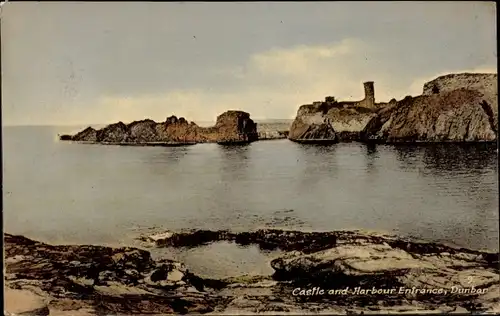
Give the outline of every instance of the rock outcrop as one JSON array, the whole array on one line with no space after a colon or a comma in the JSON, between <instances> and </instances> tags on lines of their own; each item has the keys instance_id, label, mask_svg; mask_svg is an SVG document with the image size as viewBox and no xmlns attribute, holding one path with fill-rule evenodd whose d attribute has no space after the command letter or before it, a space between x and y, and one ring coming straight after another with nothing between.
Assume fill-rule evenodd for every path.
<instances>
[{"instance_id":1,"label":"rock outcrop","mask_svg":"<svg viewBox=\"0 0 500 316\"><path fill-rule=\"evenodd\" d=\"M254 313L274 311L288 312L344 314L355 313L426 313L430 312L455 313L500 312L499 253L470 250L382 234L353 231L319 232L307 232L266 229L250 232L234 233L226 231L213 231L169 232L142 237L143 241L149 241L160 247L193 247L220 240L232 241L240 245L256 244L262 249L280 249L286 253L269 262L275 271L271 279L256 278L252 281L242 282L241 278L235 278L221 291L226 295L231 292L228 288L240 294L221 309L226 313ZM269 291L267 295L240 296L243 288L249 292L257 286L264 287L260 293Z\"/></svg>"},{"instance_id":2,"label":"rock outcrop","mask_svg":"<svg viewBox=\"0 0 500 316\"><path fill-rule=\"evenodd\" d=\"M381 110L376 117L369 122L364 131L364 140L373 140L385 142L416 142L420 141L427 142L468 142L495 141L497 137L497 129L490 115L492 111L491 106L485 102L483 96L478 91L463 89L459 89L432 95L424 95L416 97L408 97L398 102L394 106Z\"/></svg>"},{"instance_id":3,"label":"rock outcrop","mask_svg":"<svg viewBox=\"0 0 500 316\"><path fill-rule=\"evenodd\" d=\"M306 143L321 142L334 142L350 140L356 140L361 132L371 120L377 116L376 109L360 107L349 107L342 103L324 101L326 102L317 103L310 105L304 105L299 108L296 118L292 124L289 133L289 139L298 142Z\"/></svg>"},{"instance_id":4,"label":"rock outcrop","mask_svg":"<svg viewBox=\"0 0 500 316\"><path fill-rule=\"evenodd\" d=\"M321 141L328 142L334 142L338 140L334 129L329 123L328 119L325 115L328 110L327 106L322 104L315 104L311 105L305 105L300 107L297 113L297 115L290 128L289 135L289 139L299 142Z\"/></svg>"},{"instance_id":5,"label":"rock outcrop","mask_svg":"<svg viewBox=\"0 0 500 316\"><path fill-rule=\"evenodd\" d=\"M304 105L299 108L296 118L291 127L288 139L301 142L328 139L335 141L355 140L359 141L376 142L492 142L496 141L498 133L498 111L497 74L452 74L437 78L425 84L422 95L415 97L409 96L398 102L394 99L387 103L375 103L370 107L364 107L362 102L339 102L331 97L327 97L324 102L316 102L310 105Z\"/></svg>"},{"instance_id":6,"label":"rock outcrop","mask_svg":"<svg viewBox=\"0 0 500 316\"><path fill-rule=\"evenodd\" d=\"M234 233L219 231L168 232L143 238L160 246L179 247L193 247L219 240L231 240L241 245L257 244L264 249L281 249L284 253L270 262L275 272L272 276L246 275L218 280L202 278L193 274L181 263L163 259L153 260L147 251L129 247L116 248L84 245L50 245L19 236L5 234L5 262L6 316L20 311L38 315L180 314L193 313L228 314L325 313L330 314L369 313L431 312L450 313L494 313L500 311L498 254L403 239L393 236L355 231L321 232L308 232L273 230L259 230L250 232Z\"/></svg>"},{"instance_id":7,"label":"rock outcrop","mask_svg":"<svg viewBox=\"0 0 500 316\"><path fill-rule=\"evenodd\" d=\"M173 314L183 314L187 312L205 313L212 311L215 304L199 279L188 272L182 264L168 260L153 261L149 252L134 248L115 248L96 246L54 246L31 240L24 237L5 234L5 262L6 266L5 285L9 290L30 291L42 299L38 299L36 308L57 312L68 311L67 315L74 315L76 311L86 310L93 314ZM25 306L17 306L10 311L30 309ZM40 301L47 303L45 308L40 306ZM7 302L7 307L14 302Z\"/></svg>"},{"instance_id":8,"label":"rock outcrop","mask_svg":"<svg viewBox=\"0 0 500 316\"><path fill-rule=\"evenodd\" d=\"M217 117L216 126L208 127L201 127L192 122L188 122L186 119L173 116L168 117L165 122L159 123L149 119L139 121L135 121L129 124L125 124L122 122L111 124L99 130L96 130L90 127L74 135L61 135L60 140L67 140L106 144L135 145L165 145L188 144L207 142L230 143L251 142L258 139L257 128L257 124L251 119L248 113L241 111L227 111Z\"/></svg>"},{"instance_id":9,"label":"rock outcrop","mask_svg":"<svg viewBox=\"0 0 500 316\"><path fill-rule=\"evenodd\" d=\"M464 89L476 91L480 93L482 98L491 109L491 111L488 115L492 117L494 121L495 130L498 131L498 87L497 74L464 73L459 74L452 74L441 76L431 81L424 84L423 91L423 95L431 95L455 90L464 88ZM485 111L489 111L489 109L485 109Z\"/></svg>"}]
</instances>

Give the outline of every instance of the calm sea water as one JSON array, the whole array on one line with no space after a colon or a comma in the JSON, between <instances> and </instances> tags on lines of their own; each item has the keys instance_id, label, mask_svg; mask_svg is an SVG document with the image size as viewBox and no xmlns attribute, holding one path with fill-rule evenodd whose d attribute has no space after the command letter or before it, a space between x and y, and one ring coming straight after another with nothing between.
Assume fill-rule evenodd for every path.
<instances>
[{"instance_id":1,"label":"calm sea water","mask_svg":"<svg viewBox=\"0 0 500 316\"><path fill-rule=\"evenodd\" d=\"M133 238L152 229L171 229L194 228L246 230L264 227L275 227L304 230L361 229L383 231L473 248L498 250L498 173L496 149L486 146L435 145L431 146L369 146L357 143L338 144L329 146L300 145L286 140L256 142L249 145L231 147L214 144L203 144L186 147L126 147L74 144L57 141L57 134L76 130L60 127L3 127L3 159L4 231L51 242L114 244L133 244Z\"/></svg>"}]
</instances>

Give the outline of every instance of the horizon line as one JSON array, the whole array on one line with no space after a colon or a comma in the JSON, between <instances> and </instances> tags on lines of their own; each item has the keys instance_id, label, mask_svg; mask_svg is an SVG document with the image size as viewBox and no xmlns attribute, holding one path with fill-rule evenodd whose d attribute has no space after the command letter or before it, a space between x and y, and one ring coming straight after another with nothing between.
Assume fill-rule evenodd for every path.
<instances>
[{"instance_id":1,"label":"horizon line","mask_svg":"<svg viewBox=\"0 0 500 316\"><path fill-rule=\"evenodd\" d=\"M44 124L40 123L28 124L0 124L4 127L69 127L86 126L107 125L114 124L120 122L120 121L109 123L91 123L69 124ZM293 121L295 118L274 118L270 119L251 119L255 122L264 121ZM216 123L216 120L208 121L201 121L203 120L195 121L192 122L199 123ZM159 123L161 122L156 122Z\"/></svg>"}]
</instances>

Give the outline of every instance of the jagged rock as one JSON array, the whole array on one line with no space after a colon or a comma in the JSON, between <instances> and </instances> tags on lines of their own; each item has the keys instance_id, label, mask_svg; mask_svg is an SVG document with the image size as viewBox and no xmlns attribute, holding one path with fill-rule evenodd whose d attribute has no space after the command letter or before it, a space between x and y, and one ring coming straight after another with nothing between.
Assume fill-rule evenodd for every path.
<instances>
[{"instance_id":1,"label":"jagged rock","mask_svg":"<svg viewBox=\"0 0 500 316\"><path fill-rule=\"evenodd\" d=\"M370 140L380 140L388 142L422 141L433 142L456 141L496 141L497 131L489 114L492 110L490 105L485 102L481 93L471 90L459 89L432 95L424 95L413 98L408 97L390 107L379 112L378 116L372 119L365 130L365 139Z\"/></svg>"},{"instance_id":2,"label":"jagged rock","mask_svg":"<svg viewBox=\"0 0 500 316\"><path fill-rule=\"evenodd\" d=\"M483 255L478 256L476 252L463 249L448 249L446 256L441 255L446 251L434 249L438 253L422 252L427 246L410 243L403 247L401 242L387 240L381 243L344 244L333 248L308 254L297 254L273 260L271 264L275 271L275 278L292 281L297 286L317 287L335 289L349 289L354 294L360 283L364 289L376 289L378 293L366 293L366 300L373 300L384 297L385 300L394 302L406 298L416 299L430 306L426 298L442 304L449 304L452 300L476 302L473 309L488 310L498 303L500 296L492 294L499 283L498 253L494 262L485 260ZM440 290L448 293L421 293L420 290ZM408 293L399 294L399 289L409 289ZM387 292L379 292L383 288ZM398 304L404 304L401 300Z\"/></svg>"},{"instance_id":3,"label":"jagged rock","mask_svg":"<svg viewBox=\"0 0 500 316\"><path fill-rule=\"evenodd\" d=\"M271 262L271 265L282 278L288 275L294 279L303 276L314 278L321 278L332 274L336 274L344 276L360 276L374 274L394 274L400 271L405 271L411 269L433 269L432 265L415 259L408 253L401 249L395 249L387 244L369 244L365 245L342 245L337 247L307 255L299 255L295 257L282 259L282 257Z\"/></svg>"},{"instance_id":4,"label":"jagged rock","mask_svg":"<svg viewBox=\"0 0 500 316\"><path fill-rule=\"evenodd\" d=\"M223 230L216 231L204 230L191 230L176 232L164 232L146 236L139 237L140 240L152 242L159 247L194 247L218 241L233 241L240 245L256 244L262 249L269 249L267 250L280 249L286 251L293 251L299 249L304 252L316 251L334 246L336 242L337 233L331 232L322 232L314 233L295 231L291 231L272 229L262 229L250 232L240 232L236 233Z\"/></svg>"},{"instance_id":5,"label":"jagged rock","mask_svg":"<svg viewBox=\"0 0 500 316\"><path fill-rule=\"evenodd\" d=\"M60 140L69 141L73 140L73 136L65 134L64 135L60 135Z\"/></svg>"},{"instance_id":6,"label":"jagged rock","mask_svg":"<svg viewBox=\"0 0 500 316\"><path fill-rule=\"evenodd\" d=\"M350 108L331 108L326 114L328 121L340 140L343 141L359 139L360 134L371 120L377 116L373 109L360 107L354 107Z\"/></svg>"},{"instance_id":7,"label":"jagged rock","mask_svg":"<svg viewBox=\"0 0 500 316\"><path fill-rule=\"evenodd\" d=\"M174 115L173 115L169 117L168 116L165 122L165 124L176 124L178 122L178 118Z\"/></svg>"},{"instance_id":8,"label":"jagged rock","mask_svg":"<svg viewBox=\"0 0 500 316\"><path fill-rule=\"evenodd\" d=\"M229 143L247 141L255 141L258 139L257 126L250 118L248 113L240 111L227 111L217 117L215 128L217 129L218 137L216 141L220 143Z\"/></svg>"},{"instance_id":9,"label":"jagged rock","mask_svg":"<svg viewBox=\"0 0 500 316\"><path fill-rule=\"evenodd\" d=\"M129 131L129 135L127 139L128 141L133 142L143 143L150 142L156 142L160 141L156 128L156 122L149 120L137 121L132 123L127 126L127 128Z\"/></svg>"},{"instance_id":10,"label":"jagged rock","mask_svg":"<svg viewBox=\"0 0 500 316\"><path fill-rule=\"evenodd\" d=\"M155 236L155 240L167 239L170 246L195 246L216 240L230 240L241 244L257 244L266 249L272 248L290 250L271 262L276 272L273 276L241 276L220 280L201 278L191 273L180 263L165 259L153 260L147 251L129 247L115 248L88 245L54 246L31 240L25 237L5 234L6 288L32 291L42 296L44 302L49 302L50 315L57 315L64 311L71 315L88 314L167 314L206 313L219 314L336 313L359 313L430 312L450 313L462 311L480 313L497 311L499 304L499 286L498 253L490 253L409 240L387 235L354 231L322 232L308 232L269 230L235 233L224 231L193 231L180 233L174 232ZM435 294L391 294L377 292L392 287L410 289L454 288L462 289L473 286L482 292ZM377 293L342 295L297 295L301 289L342 289L346 288L375 289Z\"/></svg>"},{"instance_id":11,"label":"jagged rock","mask_svg":"<svg viewBox=\"0 0 500 316\"><path fill-rule=\"evenodd\" d=\"M369 107L364 106L366 102L341 102L331 99L327 102L318 102L300 107L290 130L289 139L296 141L311 142L318 140L344 141L349 140L385 142L476 142L483 141L492 142L497 139L498 131L498 115L497 74L451 74L439 77L425 84L423 95L415 97L409 96L400 101L393 99L388 103L375 103Z\"/></svg>"},{"instance_id":12,"label":"jagged rock","mask_svg":"<svg viewBox=\"0 0 500 316\"><path fill-rule=\"evenodd\" d=\"M498 89L497 74L487 73L462 73L458 74L450 74L442 76L424 84L423 91L423 95L429 95L448 92L459 89L464 89L476 91L481 94L482 98L491 109L492 113L488 114L493 120L493 126L495 126L495 130L498 131Z\"/></svg>"},{"instance_id":13,"label":"jagged rock","mask_svg":"<svg viewBox=\"0 0 500 316\"><path fill-rule=\"evenodd\" d=\"M127 142L129 135L129 131L127 126L122 121L117 123L108 125L108 126L102 129L97 131L97 142L108 143L118 143Z\"/></svg>"},{"instance_id":14,"label":"jagged rock","mask_svg":"<svg viewBox=\"0 0 500 316\"><path fill-rule=\"evenodd\" d=\"M338 140L334 129L333 129L325 115L328 111L330 109L326 103L319 102L314 104L301 106L298 110L296 117L291 126L288 137L291 140L299 142L304 142L320 140L332 142L336 142Z\"/></svg>"},{"instance_id":15,"label":"jagged rock","mask_svg":"<svg viewBox=\"0 0 500 316\"><path fill-rule=\"evenodd\" d=\"M294 141L310 143L314 142L325 142L329 143L339 141L354 140L358 140L360 134L371 119L376 116L375 112L382 105L375 102L373 82L364 82L365 94L365 98L360 101L348 102L338 101L332 96L326 97L324 102L318 101L300 107L290 129L289 135L289 139Z\"/></svg>"},{"instance_id":16,"label":"jagged rock","mask_svg":"<svg viewBox=\"0 0 500 316\"><path fill-rule=\"evenodd\" d=\"M97 141L97 131L91 127L87 127L87 128L80 132L74 135L71 140L78 141L88 141L92 142Z\"/></svg>"},{"instance_id":17,"label":"jagged rock","mask_svg":"<svg viewBox=\"0 0 500 316\"><path fill-rule=\"evenodd\" d=\"M60 140L67 140L91 142L107 144L134 145L158 145L191 144L203 142L235 143L242 142L251 142L258 139L257 126L250 118L248 113L241 111L227 111L217 117L217 121L214 127L201 127L192 122L190 124L184 117L169 116L164 123L157 123L152 120L135 121L127 125L122 122L109 125L102 129L98 130L89 127L73 136L69 135L64 135L60 136Z\"/></svg>"},{"instance_id":18,"label":"jagged rock","mask_svg":"<svg viewBox=\"0 0 500 316\"><path fill-rule=\"evenodd\" d=\"M362 107L358 106L354 107L344 107L342 103L331 103L320 102L310 105L304 105L299 108L297 115L290 129L289 135L289 139L297 142L332 141L358 140L360 134L371 120L377 116L375 109Z\"/></svg>"},{"instance_id":19,"label":"jagged rock","mask_svg":"<svg viewBox=\"0 0 500 316\"><path fill-rule=\"evenodd\" d=\"M67 308L77 310L98 305L101 313L170 313L205 312L213 310L214 303L207 300L204 295L196 296L191 292L180 296L170 291L183 286L179 279L183 279L184 285L191 285L186 269L170 260L153 261L148 251L127 247L115 248L85 245L54 246L31 240L24 237L5 234L5 256L11 259L6 266L6 271L13 276L6 285L9 289L38 289L46 294L52 305L63 304Z\"/></svg>"}]
</instances>

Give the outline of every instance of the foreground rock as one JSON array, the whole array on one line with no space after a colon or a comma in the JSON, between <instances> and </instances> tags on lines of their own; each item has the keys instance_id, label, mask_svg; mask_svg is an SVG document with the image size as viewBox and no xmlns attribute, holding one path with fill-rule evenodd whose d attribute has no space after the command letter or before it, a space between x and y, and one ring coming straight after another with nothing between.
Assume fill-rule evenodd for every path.
<instances>
[{"instance_id":1,"label":"foreground rock","mask_svg":"<svg viewBox=\"0 0 500 316\"><path fill-rule=\"evenodd\" d=\"M6 288L4 291L5 310L9 312L6 313L7 316L14 315L49 315L49 309L43 297L37 295L30 291L24 290L17 290Z\"/></svg>"},{"instance_id":2,"label":"foreground rock","mask_svg":"<svg viewBox=\"0 0 500 316\"><path fill-rule=\"evenodd\" d=\"M497 74L466 74L445 75L425 84L423 94L416 97L407 97L399 101L394 99L387 103L376 103L372 81L365 84L365 99L357 102L340 102L331 97L327 97L324 102L318 102L300 107L290 130L289 139L299 142L328 141L332 142L353 140L371 142L493 142L497 140L498 128Z\"/></svg>"},{"instance_id":3,"label":"foreground rock","mask_svg":"<svg viewBox=\"0 0 500 316\"><path fill-rule=\"evenodd\" d=\"M51 316L66 311L66 315L86 314L173 314L196 313L223 314L286 314L323 313L327 314L425 312L494 312L499 306L499 287L498 254L453 248L437 244L411 241L391 236L346 231L313 233L275 230L261 230L252 232L234 233L223 231L168 232L142 238L162 246L193 247L219 240L231 240L242 245L256 244L265 249L282 249L284 254L270 262L275 271L273 276L244 276L219 280L204 279L191 274L182 264L168 260L152 260L148 251L132 248L114 248L94 246L53 246L31 240L21 236L5 235L6 288L10 291L30 291L39 299L37 305L48 308Z\"/></svg>"},{"instance_id":4,"label":"foreground rock","mask_svg":"<svg viewBox=\"0 0 500 316\"><path fill-rule=\"evenodd\" d=\"M185 119L174 116L168 117L165 122L157 123L150 119L125 124L121 122L109 125L102 129L96 130L90 127L74 135L64 135L60 136L60 140L66 140L106 144L135 145L165 146L172 145L186 145L205 142L234 143L251 142L258 139L257 128L257 124L251 119L248 113L241 111L227 111L217 117L216 125L209 127L200 127L193 122L189 122Z\"/></svg>"},{"instance_id":5,"label":"foreground rock","mask_svg":"<svg viewBox=\"0 0 500 316\"><path fill-rule=\"evenodd\" d=\"M149 252L134 248L114 248L95 246L53 246L31 240L24 237L6 234L4 243L6 271L5 284L8 289L30 291L42 297L50 311L69 310L69 314L76 310L90 310L95 314L109 314L124 313L131 314L205 312L212 311L216 303L202 282L192 275L179 263L168 260L153 261Z\"/></svg>"}]
</instances>

